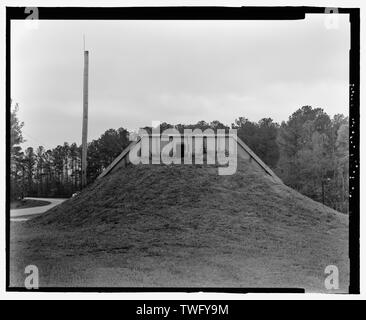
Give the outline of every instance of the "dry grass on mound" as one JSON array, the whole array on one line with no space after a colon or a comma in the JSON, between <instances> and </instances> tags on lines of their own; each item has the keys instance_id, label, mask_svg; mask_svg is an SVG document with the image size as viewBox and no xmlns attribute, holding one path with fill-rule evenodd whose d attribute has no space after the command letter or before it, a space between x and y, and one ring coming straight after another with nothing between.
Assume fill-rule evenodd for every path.
<instances>
[{"instance_id":1,"label":"dry grass on mound","mask_svg":"<svg viewBox=\"0 0 366 320\"><path fill-rule=\"evenodd\" d=\"M341 291L348 291L348 217L306 197L283 185L275 184L268 178L246 164L240 166L234 176L218 176L215 166L135 166L118 170L90 186L78 196L67 201L40 216L25 223L13 224L11 248L12 274L11 280L14 285L22 285L24 265L33 263L39 266L42 286L161 286L302 287L312 291L324 291L324 268L330 264L336 264L340 271Z\"/></svg>"}]
</instances>

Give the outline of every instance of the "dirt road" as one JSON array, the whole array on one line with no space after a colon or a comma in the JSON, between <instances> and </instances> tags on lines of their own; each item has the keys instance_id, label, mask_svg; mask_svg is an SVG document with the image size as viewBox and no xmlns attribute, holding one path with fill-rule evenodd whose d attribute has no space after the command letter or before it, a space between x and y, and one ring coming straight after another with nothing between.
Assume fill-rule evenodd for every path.
<instances>
[{"instance_id":1,"label":"dirt road","mask_svg":"<svg viewBox=\"0 0 366 320\"><path fill-rule=\"evenodd\" d=\"M33 207L32 208L14 209L10 210L10 216L12 221L18 221L16 220L22 221L26 220L29 216L43 213L57 205L63 202L68 199L52 198L34 198L28 197L24 199L34 200L38 200L50 202L50 204L48 205ZM18 218L21 217L23 218Z\"/></svg>"}]
</instances>

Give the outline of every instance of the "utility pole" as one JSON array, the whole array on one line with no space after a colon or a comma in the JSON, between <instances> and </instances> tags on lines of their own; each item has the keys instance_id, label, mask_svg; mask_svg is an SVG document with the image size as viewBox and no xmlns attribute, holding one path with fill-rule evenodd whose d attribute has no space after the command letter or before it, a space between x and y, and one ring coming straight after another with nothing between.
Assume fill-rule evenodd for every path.
<instances>
[{"instance_id":1,"label":"utility pole","mask_svg":"<svg viewBox=\"0 0 366 320\"><path fill-rule=\"evenodd\" d=\"M85 51L85 46L84 49L84 64L83 87L83 113L82 136L82 188L86 187L87 181L86 173L87 171L87 142L88 120L88 72L89 58L88 51Z\"/></svg>"}]
</instances>

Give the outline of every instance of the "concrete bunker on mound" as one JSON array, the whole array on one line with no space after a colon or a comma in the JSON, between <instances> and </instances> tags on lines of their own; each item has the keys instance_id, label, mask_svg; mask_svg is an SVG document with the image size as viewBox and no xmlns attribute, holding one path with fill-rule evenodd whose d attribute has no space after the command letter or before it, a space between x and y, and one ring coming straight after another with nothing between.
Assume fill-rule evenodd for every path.
<instances>
[{"instance_id":1,"label":"concrete bunker on mound","mask_svg":"<svg viewBox=\"0 0 366 320\"><path fill-rule=\"evenodd\" d=\"M244 161L238 161L238 165L244 165L246 163L270 178L273 182L283 184L282 180L239 138L235 135L229 134L208 136L204 134L202 135L184 136L180 134L169 134L167 139L163 140L161 135L150 134L150 135L138 137L135 141L131 142L111 164L105 168L98 178L99 179L120 168L125 167L133 162L130 158L132 153L145 160L143 163L147 165L157 164L165 147L175 139L179 141L174 142L173 146L170 146L177 163L188 163L184 160L193 159L192 163L196 163L199 154L203 154L204 163L211 164L208 159L217 159L220 152L227 156L230 143L235 144L235 156Z\"/></svg>"}]
</instances>

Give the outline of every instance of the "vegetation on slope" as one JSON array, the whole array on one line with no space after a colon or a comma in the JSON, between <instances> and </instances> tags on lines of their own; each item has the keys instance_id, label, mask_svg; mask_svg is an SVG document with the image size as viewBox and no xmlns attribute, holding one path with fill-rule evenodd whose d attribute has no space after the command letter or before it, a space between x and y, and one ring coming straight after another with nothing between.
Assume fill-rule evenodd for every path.
<instances>
[{"instance_id":1,"label":"vegetation on slope","mask_svg":"<svg viewBox=\"0 0 366 320\"><path fill-rule=\"evenodd\" d=\"M40 267L41 285L66 286L157 286L290 287L300 287L312 291L324 291L324 268L332 263L339 267L341 291L348 291L348 220L346 216L308 198L286 186L277 184L242 160L234 176L218 176L216 166L142 165L122 168L91 185L79 195L50 210L45 214L24 223L13 225L11 247L12 275L11 280L14 285L21 285L25 265L32 262Z\"/></svg>"},{"instance_id":2,"label":"vegetation on slope","mask_svg":"<svg viewBox=\"0 0 366 320\"><path fill-rule=\"evenodd\" d=\"M321 202L341 212L348 213L349 189L348 191L349 173L348 163L349 159L349 118L342 115L336 115L332 118L320 108L313 108L309 106L303 106L291 115L288 120L278 124L270 118L264 118L256 122L251 121L244 117L240 117L231 124L231 128L236 129L239 137L289 186L316 201ZM17 117L17 104L11 114L11 152L12 162L10 178L11 184L11 199L17 199L27 196L50 197L69 197L81 188L81 147L74 143L67 143L48 150L41 146L36 149L28 147L23 153L19 144L24 142L22 135L22 126ZM87 182L92 183L98 176L129 144L128 131L122 127L118 129L108 129L98 138L88 144L88 155ZM193 129L230 129L218 120L207 122L202 120L194 124L177 124L173 126L181 132L186 128ZM163 122L160 127L161 131L174 125Z\"/></svg>"}]
</instances>

